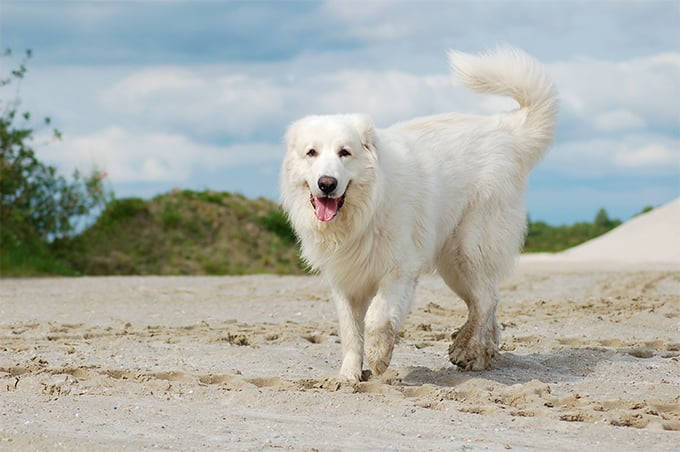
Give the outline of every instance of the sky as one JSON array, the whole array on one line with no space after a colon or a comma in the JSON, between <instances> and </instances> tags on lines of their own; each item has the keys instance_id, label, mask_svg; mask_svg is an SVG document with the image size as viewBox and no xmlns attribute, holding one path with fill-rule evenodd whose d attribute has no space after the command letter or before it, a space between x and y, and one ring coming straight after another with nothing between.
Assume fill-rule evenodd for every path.
<instances>
[{"instance_id":1,"label":"sky","mask_svg":"<svg viewBox=\"0 0 680 452\"><path fill-rule=\"evenodd\" d=\"M403 0L251 1L0 0L0 47L13 49L13 57L0 59L2 78L16 67L25 48L34 51L20 88L21 110L31 112L33 119L48 116L63 135L61 142L50 139L50 130L34 121L38 156L67 176L76 168L86 172L97 168L105 171L116 196L149 198L176 188L235 192L278 200L279 167L285 150L283 138L288 124L307 114L360 112L370 114L379 128L411 117L455 111L487 115L515 108L513 101L465 91L450 75L445 51L483 52L505 42L525 50L543 63L560 92L560 113L555 145L531 175L527 196L529 218L555 224L591 221L602 206L612 218L627 219L648 205L659 206L680 196L680 0L410 1ZM3 106L16 95L16 86L0 89Z\"/></svg>"}]
</instances>

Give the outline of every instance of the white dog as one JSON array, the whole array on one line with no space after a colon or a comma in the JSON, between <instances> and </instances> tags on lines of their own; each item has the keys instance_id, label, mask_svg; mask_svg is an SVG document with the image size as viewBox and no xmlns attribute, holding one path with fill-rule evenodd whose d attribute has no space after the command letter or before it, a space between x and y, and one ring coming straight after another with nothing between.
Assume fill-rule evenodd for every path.
<instances>
[{"instance_id":1,"label":"white dog","mask_svg":"<svg viewBox=\"0 0 680 452\"><path fill-rule=\"evenodd\" d=\"M369 367L375 375L384 372L390 363L396 336L412 305L418 276L435 270L468 307L468 320L454 335L449 351L450 361L464 370L487 369L498 348L499 333L495 315L498 299L497 283L512 267L525 237L526 217L523 198L529 172L552 143L557 113L557 93L540 64L518 49L500 46L495 52L479 56L450 52L450 64L464 85L476 91L511 96L520 104L518 110L491 116L477 116L452 113L419 118L394 125L386 129L376 129L367 115L308 116L292 124L287 132L287 151L281 171L282 205L298 235L304 259L324 276L330 285L338 310L343 356L340 378L356 382L361 379L364 350Z\"/></svg>"}]
</instances>

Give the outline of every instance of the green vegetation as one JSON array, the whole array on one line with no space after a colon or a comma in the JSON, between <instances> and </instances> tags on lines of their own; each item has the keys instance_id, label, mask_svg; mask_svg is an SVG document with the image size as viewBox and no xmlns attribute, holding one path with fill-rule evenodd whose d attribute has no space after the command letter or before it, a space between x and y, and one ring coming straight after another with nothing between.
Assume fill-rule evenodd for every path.
<instances>
[{"instance_id":1,"label":"green vegetation","mask_svg":"<svg viewBox=\"0 0 680 452\"><path fill-rule=\"evenodd\" d=\"M577 245L603 234L620 225L621 221L617 219L611 220L603 207L597 213L593 223L576 223L572 225L552 226L540 221L536 222L529 221L527 236L524 248L524 252L557 252Z\"/></svg>"},{"instance_id":2,"label":"green vegetation","mask_svg":"<svg viewBox=\"0 0 680 452\"><path fill-rule=\"evenodd\" d=\"M192 274L240 274L263 273L300 274L305 272L294 243L294 236L279 206L267 199L247 199L241 195L210 191L200 192L176 190L147 201L136 198L114 200L100 216L95 224L80 235L55 241L52 248L61 262L80 274L98 275L113 274Z\"/></svg>"},{"instance_id":3,"label":"green vegetation","mask_svg":"<svg viewBox=\"0 0 680 452\"><path fill-rule=\"evenodd\" d=\"M266 214L258 218L260 224L267 230L277 235L284 242L291 245L296 243L297 238L283 211L279 209L271 210Z\"/></svg>"},{"instance_id":4,"label":"green vegetation","mask_svg":"<svg viewBox=\"0 0 680 452\"><path fill-rule=\"evenodd\" d=\"M70 235L99 209L103 209L111 196L103 184L104 175L96 170L86 177L76 171L70 181L58 174L55 168L39 161L35 155L34 132L30 113L18 111L20 103L15 90L13 96L0 101L0 250L0 275L70 274L70 270L53 257L49 244L52 239ZM27 51L23 60L6 78L0 79L0 88L5 93L13 83L18 84L27 72L26 64L32 53ZM61 139L61 133L53 128L52 139ZM50 127L50 118L43 118L43 127ZM8 49L0 58L7 59L12 55Z\"/></svg>"}]
</instances>

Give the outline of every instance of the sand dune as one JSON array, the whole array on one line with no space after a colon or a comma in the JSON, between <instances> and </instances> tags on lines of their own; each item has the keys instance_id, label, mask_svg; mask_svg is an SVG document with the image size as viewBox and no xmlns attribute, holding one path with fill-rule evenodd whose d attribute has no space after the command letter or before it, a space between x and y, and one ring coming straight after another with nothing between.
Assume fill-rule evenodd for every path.
<instances>
[{"instance_id":1,"label":"sand dune","mask_svg":"<svg viewBox=\"0 0 680 452\"><path fill-rule=\"evenodd\" d=\"M667 204L642 215L633 218L620 226L601 236L575 247L560 253L543 253L529 254L521 256L522 262L565 262L633 264L639 266L654 263L676 264L680 270L680 198Z\"/></svg>"},{"instance_id":2,"label":"sand dune","mask_svg":"<svg viewBox=\"0 0 680 452\"><path fill-rule=\"evenodd\" d=\"M606 234L581 245L561 253L561 258L575 260L608 260L630 262L680 262L680 198L667 204L630 220Z\"/></svg>"}]
</instances>

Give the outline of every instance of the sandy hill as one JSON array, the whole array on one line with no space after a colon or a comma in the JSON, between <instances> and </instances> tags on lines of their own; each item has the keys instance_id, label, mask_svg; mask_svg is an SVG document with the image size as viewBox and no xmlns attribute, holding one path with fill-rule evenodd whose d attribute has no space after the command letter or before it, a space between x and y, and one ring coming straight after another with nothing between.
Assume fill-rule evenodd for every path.
<instances>
[{"instance_id":1,"label":"sandy hill","mask_svg":"<svg viewBox=\"0 0 680 452\"><path fill-rule=\"evenodd\" d=\"M620 226L601 236L560 253L523 257L527 260L556 260L574 262L587 262L602 261L628 263L663 262L680 264L680 197L665 205L631 219Z\"/></svg>"}]
</instances>

